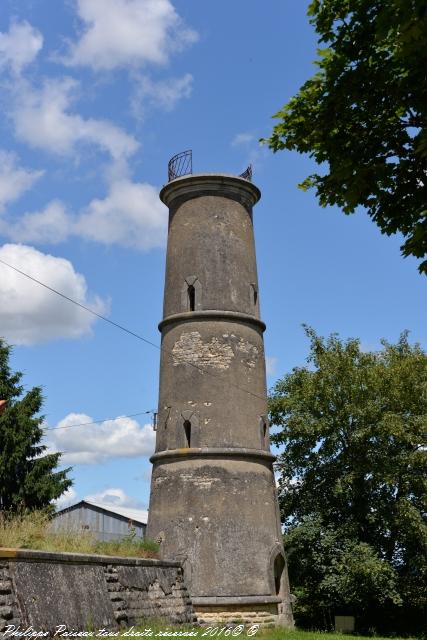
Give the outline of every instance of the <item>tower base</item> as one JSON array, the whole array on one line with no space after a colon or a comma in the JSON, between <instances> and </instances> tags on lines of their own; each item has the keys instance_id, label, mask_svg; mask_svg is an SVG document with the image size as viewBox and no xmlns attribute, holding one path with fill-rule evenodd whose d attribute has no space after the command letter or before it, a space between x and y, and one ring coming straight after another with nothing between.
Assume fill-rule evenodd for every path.
<instances>
[{"instance_id":1,"label":"tower base","mask_svg":"<svg viewBox=\"0 0 427 640\"><path fill-rule=\"evenodd\" d=\"M237 598L221 598L221 600L230 600L229 603L222 602L214 604L200 603L199 600L208 600L207 598L193 599L193 605L198 621L201 625L212 625L217 626L230 625L238 625L266 627L282 626L290 629L294 628L294 624L291 606L281 602L271 602L274 598L268 597L269 602L262 602L263 597L253 598L239 598L240 602L236 602Z\"/></svg>"}]
</instances>

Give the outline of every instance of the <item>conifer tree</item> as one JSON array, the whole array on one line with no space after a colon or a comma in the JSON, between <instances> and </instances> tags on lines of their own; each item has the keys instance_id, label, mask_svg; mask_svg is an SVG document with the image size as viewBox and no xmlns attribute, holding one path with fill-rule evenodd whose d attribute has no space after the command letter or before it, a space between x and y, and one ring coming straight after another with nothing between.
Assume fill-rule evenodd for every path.
<instances>
[{"instance_id":1,"label":"conifer tree","mask_svg":"<svg viewBox=\"0 0 427 640\"><path fill-rule=\"evenodd\" d=\"M11 512L28 509L52 508L50 502L61 496L72 484L72 480L67 477L70 468L60 471L56 470L61 454L57 453L43 455L46 449L45 445L41 444L43 416L39 415L43 402L42 389L36 386L26 393L21 383L22 372L12 372L9 363L11 348L0 338L0 400L6 401L6 406L0 414L0 510Z\"/></svg>"}]
</instances>

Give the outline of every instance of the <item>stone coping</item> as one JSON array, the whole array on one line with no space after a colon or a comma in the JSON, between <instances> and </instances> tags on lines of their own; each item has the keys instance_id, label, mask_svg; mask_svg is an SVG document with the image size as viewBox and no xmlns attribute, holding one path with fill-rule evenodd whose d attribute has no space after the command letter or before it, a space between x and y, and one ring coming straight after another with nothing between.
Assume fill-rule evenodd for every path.
<instances>
[{"instance_id":1,"label":"stone coping","mask_svg":"<svg viewBox=\"0 0 427 640\"><path fill-rule=\"evenodd\" d=\"M62 552L9 548L0 547L0 560L12 560L56 563L105 564L154 567L169 567L182 568L182 563L175 561L133 557L111 556L105 555Z\"/></svg>"},{"instance_id":2,"label":"stone coping","mask_svg":"<svg viewBox=\"0 0 427 640\"><path fill-rule=\"evenodd\" d=\"M255 595L253 596L211 596L193 597L192 602L194 606L206 606L237 605L270 604L281 603L283 599L278 596L264 595Z\"/></svg>"},{"instance_id":3,"label":"stone coping","mask_svg":"<svg viewBox=\"0 0 427 640\"><path fill-rule=\"evenodd\" d=\"M272 462L276 460L276 457L268 451L256 449L224 447L225 448L205 447L197 448L185 448L165 450L156 453L149 459L152 463L169 459L200 458L241 458L246 459L250 458L264 462Z\"/></svg>"},{"instance_id":4,"label":"stone coping","mask_svg":"<svg viewBox=\"0 0 427 640\"><path fill-rule=\"evenodd\" d=\"M166 326L170 324L189 321L193 321L197 322L205 320L223 320L231 322L250 324L254 325L263 332L266 330L266 325L263 321L251 315L239 312L224 310L204 310L202 311L196 311L184 312L170 315L165 318L159 323L158 327L160 332Z\"/></svg>"},{"instance_id":5,"label":"stone coping","mask_svg":"<svg viewBox=\"0 0 427 640\"><path fill-rule=\"evenodd\" d=\"M160 192L160 198L164 204L169 207L173 206L174 202L178 200L183 201L197 197L208 195L231 197L241 202L248 210L259 201L261 194L260 190L251 182L239 176L229 174L215 173L204 173L202 174L187 174L181 177L176 178L165 185Z\"/></svg>"}]
</instances>

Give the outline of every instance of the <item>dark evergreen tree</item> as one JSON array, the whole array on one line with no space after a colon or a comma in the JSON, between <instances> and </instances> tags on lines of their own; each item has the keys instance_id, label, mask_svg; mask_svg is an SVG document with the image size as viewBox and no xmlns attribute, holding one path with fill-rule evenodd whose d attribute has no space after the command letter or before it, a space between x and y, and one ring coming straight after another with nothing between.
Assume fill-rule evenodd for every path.
<instances>
[{"instance_id":1,"label":"dark evergreen tree","mask_svg":"<svg viewBox=\"0 0 427 640\"><path fill-rule=\"evenodd\" d=\"M0 400L6 400L7 406L0 414L0 510L15 512L19 510L49 508L52 500L58 499L73 483L67 476L70 468L56 472L61 453L43 455L46 449L45 445L41 444L43 416L39 415L43 401L42 391L40 387L35 387L26 393L21 383L22 372L11 372L9 364L11 348L0 338Z\"/></svg>"}]
</instances>

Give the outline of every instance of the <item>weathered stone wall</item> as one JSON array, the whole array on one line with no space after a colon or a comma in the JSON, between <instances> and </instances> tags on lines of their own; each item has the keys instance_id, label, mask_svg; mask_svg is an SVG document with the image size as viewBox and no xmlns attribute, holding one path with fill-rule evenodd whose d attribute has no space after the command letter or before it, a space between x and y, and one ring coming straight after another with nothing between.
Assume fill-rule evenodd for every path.
<instances>
[{"instance_id":1,"label":"weathered stone wall","mask_svg":"<svg viewBox=\"0 0 427 640\"><path fill-rule=\"evenodd\" d=\"M111 629L136 624L145 618L156 618L175 623L191 622L195 620L193 608L184 580L183 570L180 563L147 559L114 557L65 553L56 553L26 550L0 549L0 634L9 625L31 626L37 630L54 631L58 625L65 625L69 629L81 630L106 628Z\"/></svg>"},{"instance_id":2,"label":"weathered stone wall","mask_svg":"<svg viewBox=\"0 0 427 640\"><path fill-rule=\"evenodd\" d=\"M13 587L9 569L9 564L0 557L0 630L1 632L6 624L11 624L16 625L20 624L20 615L18 609L18 605Z\"/></svg>"},{"instance_id":3,"label":"weathered stone wall","mask_svg":"<svg viewBox=\"0 0 427 640\"><path fill-rule=\"evenodd\" d=\"M271 526L271 521L274 517L275 497L269 460L248 460L244 453L239 461L235 455L226 458L226 450L216 456L202 450L195 452L194 457L169 458L166 464L154 464L152 483L156 490L152 495L151 506L158 528L155 532L157 538L161 540L161 550L166 558L174 557L184 563L187 584L193 598L208 597L228 597L238 586L242 595L254 597L275 595L274 586L270 584L270 555L276 550L277 542L276 528ZM185 517L180 508L180 503L172 499L179 492L180 499L187 507ZM248 500L245 495L248 486L257 487ZM271 517L263 517L258 521L259 512Z\"/></svg>"},{"instance_id":4,"label":"weathered stone wall","mask_svg":"<svg viewBox=\"0 0 427 640\"><path fill-rule=\"evenodd\" d=\"M166 562L162 564L167 566L144 567L125 565L107 565L105 572L110 601L113 603L114 615L117 622L129 625L135 624L142 619L153 618L161 618L176 623L191 622L195 620L190 598L183 580L182 568L168 567Z\"/></svg>"},{"instance_id":5,"label":"weathered stone wall","mask_svg":"<svg viewBox=\"0 0 427 640\"><path fill-rule=\"evenodd\" d=\"M158 428L156 436L156 452L185 447L182 423L184 418L191 421L191 447L235 447L269 450L268 428L263 434L260 424L261 415L267 418L264 348L261 328L242 317L220 314L215 318L196 312L191 316L180 317L179 321L169 322L163 327L161 362L161 382L158 413ZM240 388L249 389L252 395L239 391Z\"/></svg>"}]
</instances>

